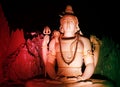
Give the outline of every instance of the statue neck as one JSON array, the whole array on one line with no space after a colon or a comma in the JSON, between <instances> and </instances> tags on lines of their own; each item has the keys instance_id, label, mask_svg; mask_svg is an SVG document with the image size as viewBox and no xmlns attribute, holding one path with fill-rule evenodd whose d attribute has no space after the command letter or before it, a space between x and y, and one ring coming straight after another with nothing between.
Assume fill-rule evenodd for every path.
<instances>
[{"instance_id":1,"label":"statue neck","mask_svg":"<svg viewBox=\"0 0 120 87\"><path fill-rule=\"evenodd\" d=\"M73 32L65 32L63 35L63 37L74 37L75 35L75 33Z\"/></svg>"},{"instance_id":2,"label":"statue neck","mask_svg":"<svg viewBox=\"0 0 120 87\"><path fill-rule=\"evenodd\" d=\"M77 38L75 37L77 36L73 36L71 37L62 37L63 40L69 40Z\"/></svg>"}]
</instances>

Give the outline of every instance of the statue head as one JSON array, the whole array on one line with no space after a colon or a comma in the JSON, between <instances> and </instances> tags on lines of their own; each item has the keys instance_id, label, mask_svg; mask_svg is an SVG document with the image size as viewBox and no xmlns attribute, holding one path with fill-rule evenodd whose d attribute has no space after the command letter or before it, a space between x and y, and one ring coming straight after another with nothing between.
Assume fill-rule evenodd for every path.
<instances>
[{"instance_id":1,"label":"statue head","mask_svg":"<svg viewBox=\"0 0 120 87\"><path fill-rule=\"evenodd\" d=\"M77 31L80 35L84 35L83 34L80 29L79 24L79 22L77 16L75 16L74 12L71 5L67 5L65 10L66 11L62 13L64 14L60 15L61 19L60 17L60 28L59 28L61 33L64 33L64 27L63 29L64 20L68 20L71 19L74 23L74 28L75 26L74 30L75 28L75 34Z\"/></svg>"},{"instance_id":2,"label":"statue head","mask_svg":"<svg viewBox=\"0 0 120 87\"><path fill-rule=\"evenodd\" d=\"M71 21L74 25L75 32L79 31L80 29L78 25L79 24L78 21L77 17L73 15L64 15L60 20L60 32L63 33L64 33L64 29L63 26L65 23L66 21L68 26Z\"/></svg>"},{"instance_id":3,"label":"statue head","mask_svg":"<svg viewBox=\"0 0 120 87\"><path fill-rule=\"evenodd\" d=\"M76 32L80 30L79 25L78 19L74 14L72 7L69 5L68 4L65 10L65 12L63 16L61 16L60 23L60 32L63 33L64 33L64 28L63 27L66 23L66 26L69 26L71 22L72 25L74 25L70 27L74 27L75 31Z\"/></svg>"}]
</instances>

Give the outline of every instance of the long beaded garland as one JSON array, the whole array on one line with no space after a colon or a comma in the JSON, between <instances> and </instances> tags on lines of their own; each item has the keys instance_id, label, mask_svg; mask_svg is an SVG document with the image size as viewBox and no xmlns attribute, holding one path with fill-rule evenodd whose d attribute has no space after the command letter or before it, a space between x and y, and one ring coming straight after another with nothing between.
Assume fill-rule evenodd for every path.
<instances>
[{"instance_id":1,"label":"long beaded garland","mask_svg":"<svg viewBox=\"0 0 120 87\"><path fill-rule=\"evenodd\" d=\"M78 41L77 39L75 51L72 59L70 62L65 61L65 59L63 55L61 44L61 40L59 36L59 40L60 48L61 56L64 62L69 65L71 63L72 63L75 58L76 53L77 51Z\"/></svg>"}]
</instances>

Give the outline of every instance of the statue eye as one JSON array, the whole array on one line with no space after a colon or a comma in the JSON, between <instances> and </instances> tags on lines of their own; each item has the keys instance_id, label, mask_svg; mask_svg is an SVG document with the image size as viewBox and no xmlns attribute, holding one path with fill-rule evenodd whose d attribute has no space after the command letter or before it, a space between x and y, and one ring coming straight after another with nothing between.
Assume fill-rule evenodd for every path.
<instances>
[{"instance_id":1,"label":"statue eye","mask_svg":"<svg viewBox=\"0 0 120 87\"><path fill-rule=\"evenodd\" d=\"M63 20L63 23L67 22L67 20Z\"/></svg>"}]
</instances>

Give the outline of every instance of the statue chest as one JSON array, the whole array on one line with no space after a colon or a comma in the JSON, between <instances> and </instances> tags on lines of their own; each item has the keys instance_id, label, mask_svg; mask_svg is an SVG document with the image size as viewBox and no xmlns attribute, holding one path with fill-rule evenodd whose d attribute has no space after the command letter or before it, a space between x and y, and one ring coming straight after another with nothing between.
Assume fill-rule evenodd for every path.
<instances>
[{"instance_id":1,"label":"statue chest","mask_svg":"<svg viewBox=\"0 0 120 87\"><path fill-rule=\"evenodd\" d=\"M68 65L72 63L75 63L76 61L76 63L81 60L82 62L83 48L84 50L82 42L78 41L80 42L76 41L71 41L65 40L67 41L61 41L61 43L57 43L56 46L57 57L60 63L60 60L62 64L62 62Z\"/></svg>"},{"instance_id":2,"label":"statue chest","mask_svg":"<svg viewBox=\"0 0 120 87\"><path fill-rule=\"evenodd\" d=\"M67 52L67 53L72 51L73 53L76 49L77 51L78 52L83 52L84 48L84 46L82 42L80 40L77 45L77 41L69 40L63 41L65 40L61 41L61 43L56 43L55 46L56 52L61 52L59 51L65 52L63 53ZM61 47L61 50L60 49Z\"/></svg>"}]
</instances>

